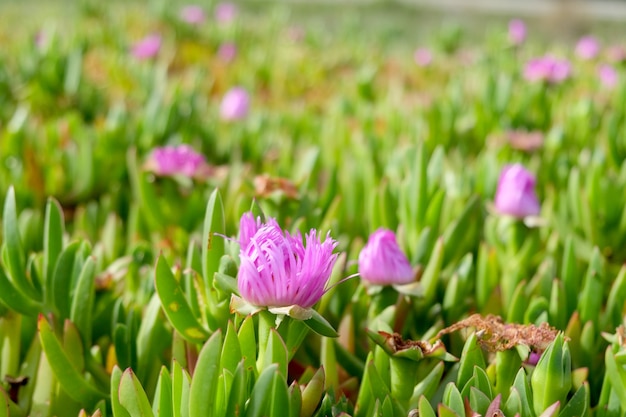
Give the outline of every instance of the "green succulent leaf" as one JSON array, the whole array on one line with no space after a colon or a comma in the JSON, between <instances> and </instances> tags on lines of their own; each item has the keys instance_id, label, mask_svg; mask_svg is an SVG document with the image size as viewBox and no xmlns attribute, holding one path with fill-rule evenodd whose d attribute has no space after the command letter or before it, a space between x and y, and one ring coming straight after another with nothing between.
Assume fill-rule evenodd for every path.
<instances>
[{"instance_id":1,"label":"green succulent leaf","mask_svg":"<svg viewBox=\"0 0 626 417\"><path fill-rule=\"evenodd\" d=\"M185 296L185 293L164 259L161 255L157 261L155 272L155 286L165 313L170 322L179 333L187 340L192 343L202 343L209 337L210 333L197 320Z\"/></svg>"}]
</instances>

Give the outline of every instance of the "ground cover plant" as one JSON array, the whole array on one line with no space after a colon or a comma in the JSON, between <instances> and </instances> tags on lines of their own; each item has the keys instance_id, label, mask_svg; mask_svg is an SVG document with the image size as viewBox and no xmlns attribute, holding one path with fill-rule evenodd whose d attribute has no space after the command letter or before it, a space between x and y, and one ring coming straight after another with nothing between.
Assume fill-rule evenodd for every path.
<instances>
[{"instance_id":1,"label":"ground cover plant","mask_svg":"<svg viewBox=\"0 0 626 417\"><path fill-rule=\"evenodd\" d=\"M110 6L84 1L69 26L58 21L20 31L7 21L0 33L0 199L2 209L0 277L0 416L517 416L620 416L626 414L626 167L624 47L587 34L572 42L546 43L520 20L494 24L480 41L468 43L460 26L444 26L422 42L395 44L392 32L365 31L356 17L336 26L296 25L285 8L249 9L231 3L188 5L159 2Z\"/></svg>"}]
</instances>

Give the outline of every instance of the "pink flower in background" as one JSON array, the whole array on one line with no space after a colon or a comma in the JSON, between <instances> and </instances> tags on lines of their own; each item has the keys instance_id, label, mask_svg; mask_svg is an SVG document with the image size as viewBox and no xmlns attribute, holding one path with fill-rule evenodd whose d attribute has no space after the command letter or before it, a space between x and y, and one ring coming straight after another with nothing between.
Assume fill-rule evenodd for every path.
<instances>
[{"instance_id":1,"label":"pink flower in background","mask_svg":"<svg viewBox=\"0 0 626 417\"><path fill-rule=\"evenodd\" d=\"M569 61L562 59L556 58L547 54L546 56L535 58L528 61L524 69L524 78L529 81L546 81L552 83L559 83L565 80L570 76L571 68Z\"/></svg>"},{"instance_id":2,"label":"pink flower in background","mask_svg":"<svg viewBox=\"0 0 626 417\"><path fill-rule=\"evenodd\" d=\"M197 152L191 147L185 144L177 146L167 146L155 148L152 152L146 164L147 169L159 176L165 176L182 175L188 177L194 177L201 176L207 167L205 157Z\"/></svg>"},{"instance_id":3,"label":"pink flower in background","mask_svg":"<svg viewBox=\"0 0 626 417\"><path fill-rule=\"evenodd\" d=\"M234 87L226 93L222 100L220 108L220 115L222 119L228 121L239 120L245 118L249 112L250 100L247 91L241 87Z\"/></svg>"},{"instance_id":4,"label":"pink flower in background","mask_svg":"<svg viewBox=\"0 0 626 417\"><path fill-rule=\"evenodd\" d=\"M626 49L621 45L612 45L606 49L606 56L609 61L613 63L620 63L626 61Z\"/></svg>"},{"instance_id":5,"label":"pink flower in background","mask_svg":"<svg viewBox=\"0 0 626 417\"><path fill-rule=\"evenodd\" d=\"M153 57L157 55L161 47L161 36L157 34L153 34L148 36L147 36L138 42L133 45L131 52L133 56L139 59L148 59Z\"/></svg>"},{"instance_id":6,"label":"pink flower in background","mask_svg":"<svg viewBox=\"0 0 626 417\"><path fill-rule=\"evenodd\" d=\"M288 27L287 35L290 41L295 42L295 43L299 42L303 40L305 36L305 31L302 27L293 25L295 26Z\"/></svg>"},{"instance_id":7,"label":"pink flower in background","mask_svg":"<svg viewBox=\"0 0 626 417\"><path fill-rule=\"evenodd\" d=\"M367 243L360 253L358 258L359 272L362 279L370 284L383 285L406 284L411 282L415 279L415 275L409 262L406 256L401 250L397 242L395 232L382 228L374 232L369 238Z\"/></svg>"},{"instance_id":8,"label":"pink flower in background","mask_svg":"<svg viewBox=\"0 0 626 417\"><path fill-rule=\"evenodd\" d=\"M229 23L233 21L236 17L238 12L237 6L235 4L228 2L223 3L216 4L215 11L215 19L220 23Z\"/></svg>"},{"instance_id":9,"label":"pink flower in background","mask_svg":"<svg viewBox=\"0 0 626 417\"><path fill-rule=\"evenodd\" d=\"M235 44L227 42L220 45L220 46L217 52L218 57L222 60L226 62L232 62L236 58L237 52L237 48Z\"/></svg>"},{"instance_id":10,"label":"pink flower in background","mask_svg":"<svg viewBox=\"0 0 626 417\"><path fill-rule=\"evenodd\" d=\"M526 25L523 20L517 19L513 19L509 22L508 29L508 37L510 42L515 45L521 45L525 41L527 34L527 30Z\"/></svg>"},{"instance_id":11,"label":"pink flower in background","mask_svg":"<svg viewBox=\"0 0 626 417\"><path fill-rule=\"evenodd\" d=\"M495 209L501 214L508 215L520 218L537 215L540 213L540 204L535 192L535 177L520 164L506 165L501 171L496 192L494 201Z\"/></svg>"},{"instance_id":12,"label":"pink flower in background","mask_svg":"<svg viewBox=\"0 0 626 417\"><path fill-rule=\"evenodd\" d=\"M246 302L255 306L272 307L285 307L295 305L305 308L310 308L317 303L324 293L337 257L333 252L337 244L328 234L322 243L315 228L305 235L304 241L299 231L293 236L283 230L273 218L264 224L250 214L242 217L240 224L246 235L247 245L241 246L240 255L241 262L237 278L239 293ZM239 241L245 244L243 236Z\"/></svg>"},{"instance_id":13,"label":"pink flower in background","mask_svg":"<svg viewBox=\"0 0 626 417\"><path fill-rule=\"evenodd\" d=\"M180 18L187 23L194 25L199 25L205 22L206 17L204 9L200 6L196 5L187 5L181 9Z\"/></svg>"},{"instance_id":14,"label":"pink flower in background","mask_svg":"<svg viewBox=\"0 0 626 417\"><path fill-rule=\"evenodd\" d=\"M604 87L611 88L615 87L618 81L618 74L615 68L608 64L603 64L598 66L597 73L601 83Z\"/></svg>"},{"instance_id":15,"label":"pink flower in background","mask_svg":"<svg viewBox=\"0 0 626 417\"><path fill-rule=\"evenodd\" d=\"M47 45L49 38L49 37L44 30L40 30L35 34L34 39L34 43L37 48L42 49Z\"/></svg>"},{"instance_id":16,"label":"pink flower in background","mask_svg":"<svg viewBox=\"0 0 626 417\"><path fill-rule=\"evenodd\" d=\"M580 39L577 44L575 50L576 55L580 58L586 60L590 60L596 57L600 50L600 45L597 39L591 36L585 36Z\"/></svg>"},{"instance_id":17,"label":"pink flower in background","mask_svg":"<svg viewBox=\"0 0 626 417\"><path fill-rule=\"evenodd\" d=\"M425 67L430 65L432 63L433 55L432 57L432 52L427 48L421 47L416 50L414 54L414 60L417 65L421 67Z\"/></svg>"}]
</instances>

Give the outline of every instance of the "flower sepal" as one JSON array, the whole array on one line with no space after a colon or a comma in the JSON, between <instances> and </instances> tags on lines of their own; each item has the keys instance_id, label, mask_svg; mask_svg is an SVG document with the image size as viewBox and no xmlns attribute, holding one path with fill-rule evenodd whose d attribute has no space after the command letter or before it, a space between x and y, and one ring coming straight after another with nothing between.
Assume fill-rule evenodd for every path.
<instances>
[{"instance_id":1,"label":"flower sepal","mask_svg":"<svg viewBox=\"0 0 626 417\"><path fill-rule=\"evenodd\" d=\"M231 312L236 312L242 315L254 315L265 309L276 316L276 327L278 327L286 315L293 319L302 321L308 327L316 333L322 336L331 337L338 337L338 333L328 321L315 310L312 308L306 308L296 305L277 307L261 307L250 304L240 297L232 294L230 306Z\"/></svg>"},{"instance_id":2,"label":"flower sepal","mask_svg":"<svg viewBox=\"0 0 626 417\"><path fill-rule=\"evenodd\" d=\"M247 302L239 296L233 294L231 297L230 307L231 313L237 312L241 315L246 316L256 314L265 308L257 306L251 304Z\"/></svg>"},{"instance_id":3,"label":"flower sepal","mask_svg":"<svg viewBox=\"0 0 626 417\"><path fill-rule=\"evenodd\" d=\"M399 293L408 296L417 297L419 298L424 297L424 290L423 286L420 281L417 281L406 284L393 285L393 288Z\"/></svg>"}]
</instances>

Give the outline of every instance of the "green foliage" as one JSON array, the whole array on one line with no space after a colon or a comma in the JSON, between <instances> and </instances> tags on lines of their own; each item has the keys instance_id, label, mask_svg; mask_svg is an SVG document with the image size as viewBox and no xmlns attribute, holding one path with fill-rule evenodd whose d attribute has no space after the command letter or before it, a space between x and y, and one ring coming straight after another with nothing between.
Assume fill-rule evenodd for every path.
<instances>
[{"instance_id":1,"label":"green foliage","mask_svg":"<svg viewBox=\"0 0 626 417\"><path fill-rule=\"evenodd\" d=\"M76 10L75 25L39 28L37 43L0 12L0 159L0 193L3 206L0 248L0 416L160 416L432 416L499 415L529 417L617 416L626 413L626 364L624 319L626 291L626 146L623 140L626 88L622 78L612 90L598 83L596 61L581 61L562 45L547 48L571 59L576 71L565 83L529 82L522 75L538 44L509 45L502 27L479 45L467 43L462 26L448 25L433 31L433 63L417 68L412 58L414 45L393 41L396 32L365 30L360 16L329 28L303 22L300 35L294 16L279 9L268 18L260 18L244 5L235 21L192 26L179 19L177 4L155 1L148 7L128 5L105 7L87 0ZM314 229L337 238L339 255L323 299L313 308L249 305L239 295L239 218L249 209L264 220L272 217L293 236ZM369 285L357 277L359 253L369 235L381 226L394 231L415 272L414 283L384 287ZM522 220L499 214L492 204L502 166L521 162L536 175L542 214ZM200 175L160 175L151 164L155 147L187 144L207 157ZM240 85L251 93L252 108L242 121L221 120L219 102L229 88ZM158 30L163 46L156 57L140 61L130 53L135 38ZM233 42L239 50L232 62L220 55L220 46ZM490 313L504 319L497 328Z\"/></svg>"}]
</instances>

